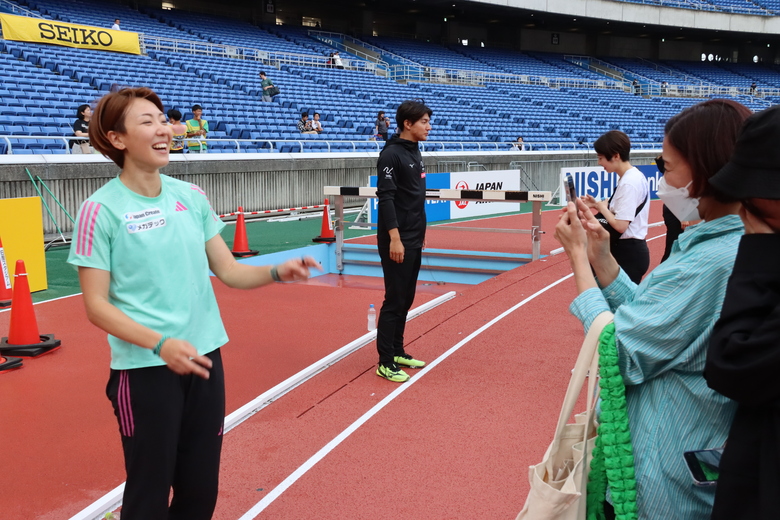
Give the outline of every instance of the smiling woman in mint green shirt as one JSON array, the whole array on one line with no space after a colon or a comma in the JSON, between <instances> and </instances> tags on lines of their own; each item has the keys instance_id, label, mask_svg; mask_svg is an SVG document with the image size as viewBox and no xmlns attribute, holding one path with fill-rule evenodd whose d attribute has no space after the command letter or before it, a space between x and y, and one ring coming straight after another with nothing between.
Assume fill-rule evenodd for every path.
<instances>
[{"instance_id":1,"label":"smiling woman in mint green shirt","mask_svg":"<svg viewBox=\"0 0 780 520\"><path fill-rule=\"evenodd\" d=\"M195 185L160 174L159 169L167 165L173 132L164 115L159 97L147 87L111 92L99 101L88 133L93 146L120 166L120 174L90 196L80 207L68 261L78 267L87 318L107 333L111 352L111 367L106 392L117 418L124 453L127 476L123 496L122 518L128 520L163 518L211 519L216 501L225 409L224 381L220 350L228 341L210 279L209 269L228 287L250 289L277 281L303 280L317 263L310 257L293 259L277 266L252 266L236 262L219 233L225 225L218 219L204 191Z\"/></svg>"},{"instance_id":2,"label":"smiling woman in mint green shirt","mask_svg":"<svg viewBox=\"0 0 780 520\"><path fill-rule=\"evenodd\" d=\"M569 203L556 228L555 235L568 253L579 294L569 308L588 330L595 316L606 310L613 311L620 372L625 383L630 428L634 451L639 519L709 520L715 491L694 485L683 460L683 451L720 447L724 443L735 411L735 403L709 389L702 375L712 327L718 318L743 227L738 215L739 203L729 200L727 195L717 193L706 183L729 159L742 123L750 114L749 109L731 100L711 100L691 107L669 120L666 126L661 169L666 187L659 190L662 199L683 220L696 211L705 222L687 229L675 243L668 260L653 270L636 286L609 253L609 236L583 203Z\"/></svg>"}]
</instances>

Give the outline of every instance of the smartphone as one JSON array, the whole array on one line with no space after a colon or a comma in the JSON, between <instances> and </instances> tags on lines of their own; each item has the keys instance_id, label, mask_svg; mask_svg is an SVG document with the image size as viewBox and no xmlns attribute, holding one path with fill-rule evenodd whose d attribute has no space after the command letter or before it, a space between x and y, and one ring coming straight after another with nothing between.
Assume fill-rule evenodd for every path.
<instances>
[{"instance_id":1,"label":"smartphone","mask_svg":"<svg viewBox=\"0 0 780 520\"><path fill-rule=\"evenodd\" d=\"M569 174L567 174L566 177L567 199L567 202L574 202L577 198L576 190L574 184L573 177Z\"/></svg>"},{"instance_id":2,"label":"smartphone","mask_svg":"<svg viewBox=\"0 0 780 520\"><path fill-rule=\"evenodd\" d=\"M723 448L689 451L684 452L684 459L696 486L715 486L719 475L719 469L720 459L723 452Z\"/></svg>"}]
</instances>

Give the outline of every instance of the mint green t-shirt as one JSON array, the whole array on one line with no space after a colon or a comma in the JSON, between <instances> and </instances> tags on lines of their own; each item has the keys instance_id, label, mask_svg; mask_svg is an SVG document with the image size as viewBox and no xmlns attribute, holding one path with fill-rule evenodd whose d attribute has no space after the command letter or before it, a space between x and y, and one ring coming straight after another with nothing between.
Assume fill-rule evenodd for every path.
<instances>
[{"instance_id":1,"label":"mint green t-shirt","mask_svg":"<svg viewBox=\"0 0 780 520\"><path fill-rule=\"evenodd\" d=\"M109 301L135 321L162 334L189 341L202 356L224 345L228 340L210 280L205 242L217 235L224 226L213 210L205 193L196 185L161 175L162 185L161 195L154 198L144 197L128 189L118 177L110 181L86 200L79 210L68 262L74 265L101 269L111 272ZM122 370L164 365L163 361L149 349L133 345L109 334L108 339L112 352L111 369Z\"/></svg>"}]
</instances>

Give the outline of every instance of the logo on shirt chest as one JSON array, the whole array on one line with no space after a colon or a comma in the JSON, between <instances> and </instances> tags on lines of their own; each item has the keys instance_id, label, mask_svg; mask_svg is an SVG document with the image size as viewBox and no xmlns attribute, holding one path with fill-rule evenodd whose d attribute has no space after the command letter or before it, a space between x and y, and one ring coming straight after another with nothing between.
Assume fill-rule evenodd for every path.
<instances>
[{"instance_id":1,"label":"logo on shirt chest","mask_svg":"<svg viewBox=\"0 0 780 520\"><path fill-rule=\"evenodd\" d=\"M127 229L128 233L132 234L140 232L148 231L166 226L167 223L164 217L159 218L140 223L133 223L127 224Z\"/></svg>"},{"instance_id":2,"label":"logo on shirt chest","mask_svg":"<svg viewBox=\"0 0 780 520\"><path fill-rule=\"evenodd\" d=\"M166 226L167 222L160 208L155 207L142 210L125 213L123 217L126 223L126 229L129 234L133 234L150 230ZM177 211L180 211L177 204Z\"/></svg>"},{"instance_id":3,"label":"logo on shirt chest","mask_svg":"<svg viewBox=\"0 0 780 520\"><path fill-rule=\"evenodd\" d=\"M155 207L153 208L149 208L142 210L130 212L124 214L124 220L127 222L131 222L145 220L150 218L162 216L162 212L159 208Z\"/></svg>"}]
</instances>

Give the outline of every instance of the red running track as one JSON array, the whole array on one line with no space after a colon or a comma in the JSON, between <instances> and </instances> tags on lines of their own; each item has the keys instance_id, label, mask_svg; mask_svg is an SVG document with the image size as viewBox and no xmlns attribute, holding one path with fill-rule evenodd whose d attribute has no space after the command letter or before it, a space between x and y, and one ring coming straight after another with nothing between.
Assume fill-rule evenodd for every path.
<instances>
[{"instance_id":1,"label":"red running track","mask_svg":"<svg viewBox=\"0 0 780 520\"><path fill-rule=\"evenodd\" d=\"M416 382L354 432L274 501L258 518L399 518L422 519L467 518L514 518L527 492L527 466L539 458L547 444L582 335L580 324L566 310L575 292L569 279L541 295L483 332L428 372L412 374ZM0 489L3 519L69 518L123 481L120 444L111 408L103 393L108 371L108 355L103 334L85 321L79 296L35 306L41 332L53 332L64 340L61 351L27 362L24 369L0 376L0 434L4 447ZM366 305L381 302L381 281L363 278L327 276L304 284L276 285L245 293L214 284L231 341L224 351L229 412L313 362L363 334ZM373 375L377 356L372 343L276 401L226 435L217 519L238 519L309 458L398 386ZM504 311L570 272L565 254L528 265L475 286L421 286L415 306L453 288L459 296L411 322L407 329L408 351L429 362ZM650 242L654 266L659 261L664 239ZM0 330L7 330L8 313L0 313ZM557 246L547 235L543 251ZM665 232L663 227L651 230L651 236Z\"/></svg>"}]
</instances>

